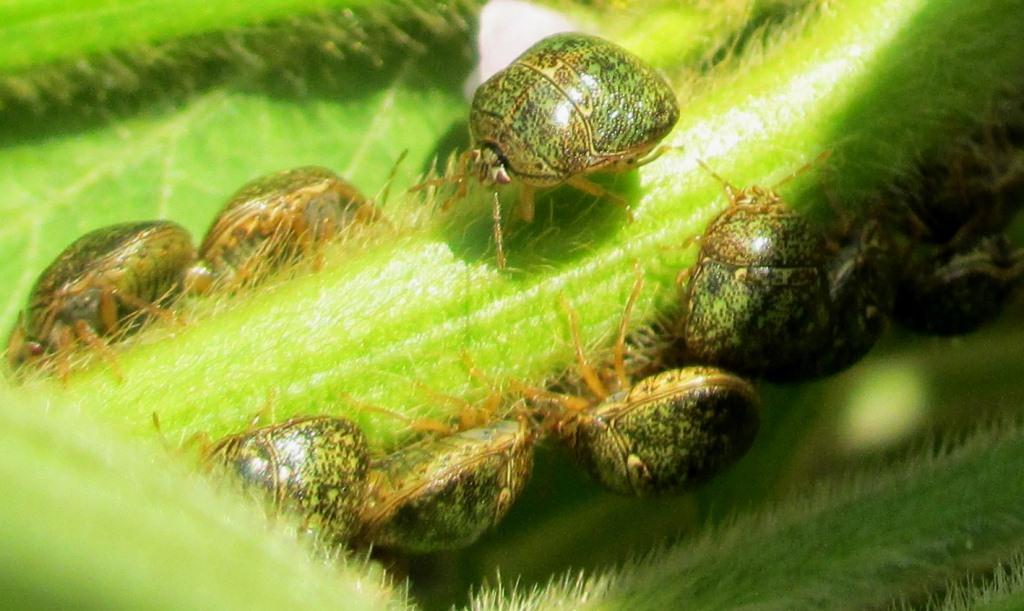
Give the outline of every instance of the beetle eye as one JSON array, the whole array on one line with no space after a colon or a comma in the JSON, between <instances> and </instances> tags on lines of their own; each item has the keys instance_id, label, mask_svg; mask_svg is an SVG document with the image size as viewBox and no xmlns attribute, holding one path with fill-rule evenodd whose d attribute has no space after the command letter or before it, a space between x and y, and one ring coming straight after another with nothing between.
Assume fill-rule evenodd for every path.
<instances>
[{"instance_id":1,"label":"beetle eye","mask_svg":"<svg viewBox=\"0 0 1024 611\"><path fill-rule=\"evenodd\" d=\"M30 356L36 357L41 355L43 352L43 347L41 343L32 341L33 342L27 342L26 349Z\"/></svg>"},{"instance_id":2,"label":"beetle eye","mask_svg":"<svg viewBox=\"0 0 1024 611\"><path fill-rule=\"evenodd\" d=\"M494 183L501 184L507 184L511 182L511 180L504 166L499 166L492 169L491 174L491 179Z\"/></svg>"}]
</instances>

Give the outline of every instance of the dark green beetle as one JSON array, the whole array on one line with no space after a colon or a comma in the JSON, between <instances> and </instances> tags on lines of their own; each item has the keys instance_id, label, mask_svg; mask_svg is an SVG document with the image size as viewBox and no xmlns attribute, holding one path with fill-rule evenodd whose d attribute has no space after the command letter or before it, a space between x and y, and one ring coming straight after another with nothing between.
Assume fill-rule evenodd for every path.
<instances>
[{"instance_id":1,"label":"dark green beetle","mask_svg":"<svg viewBox=\"0 0 1024 611\"><path fill-rule=\"evenodd\" d=\"M828 269L830 316L830 332L824 346L819 350L808 354L804 364L805 377L818 377L830 375L848 368L867 354L887 328L894 304L896 279L895 247L891 238L876 219L869 219L845 235L845 244L832 258Z\"/></svg>"},{"instance_id":2,"label":"dark green beetle","mask_svg":"<svg viewBox=\"0 0 1024 611\"><path fill-rule=\"evenodd\" d=\"M981 130L964 139L955 140L933 160L919 169L920 178L899 187L894 201L896 216L894 224L904 227L906 233L915 240L941 245L952 244L968 247L982 237L1005 231L1016 213L1024 204L1024 169L1020 144L1019 121L1007 123L1005 118L990 117Z\"/></svg>"},{"instance_id":3,"label":"dark green beetle","mask_svg":"<svg viewBox=\"0 0 1024 611\"><path fill-rule=\"evenodd\" d=\"M929 245L916 245L912 248L898 288L893 316L901 324L917 332L935 335L955 335L969 332L997 316L1012 293L1024 283L1024 249L1015 249L1004 234L979 239L972 246L951 250Z\"/></svg>"},{"instance_id":4,"label":"dark green beetle","mask_svg":"<svg viewBox=\"0 0 1024 611\"><path fill-rule=\"evenodd\" d=\"M341 543L347 542L357 529L366 494L369 456L365 435L355 424L344 418L319 416L298 418L223 438L209 448L206 459L210 464L228 472L245 486L255 490L270 501L272 513L291 512L301 518L304 529Z\"/></svg>"},{"instance_id":5,"label":"dark green beetle","mask_svg":"<svg viewBox=\"0 0 1024 611\"><path fill-rule=\"evenodd\" d=\"M758 398L750 383L721 369L710 367L688 367L666 371L646 378L626 390L611 394L593 406L568 416L559 423L558 432L580 464L599 482L610 490L626 495L650 496L688 491L721 472L746 453L755 438L758 427Z\"/></svg>"},{"instance_id":6,"label":"dark green beetle","mask_svg":"<svg viewBox=\"0 0 1024 611\"><path fill-rule=\"evenodd\" d=\"M374 462L370 474L370 490L363 516L362 543L414 553L421 553L467 546L502 519L525 486L532 471L535 435L533 426L524 419L518 421L506 420L433 439L428 439L398 450Z\"/></svg>"},{"instance_id":7,"label":"dark green beetle","mask_svg":"<svg viewBox=\"0 0 1024 611\"><path fill-rule=\"evenodd\" d=\"M183 274L195 262L196 254L190 234L178 224L167 221L147 221L112 225L89 232L71 244L41 273L30 294L27 306L9 337L7 354L10 366L17 367L55 353L62 378L67 372L67 353L77 344L84 343L107 354L103 338L116 337L135 330L149 317L164 313L161 307L169 303L180 291Z\"/></svg>"},{"instance_id":8,"label":"dark green beetle","mask_svg":"<svg viewBox=\"0 0 1024 611\"><path fill-rule=\"evenodd\" d=\"M685 361L713 364L748 375L759 375L776 382L813 378L841 371L863 357L884 331L892 303L893 277L892 246L877 221L868 221L839 237L846 244L841 248L801 214L790 208L774 189L756 186L740 190L709 170L725 187L730 204L708 227L700 240L701 248L696 265L679 276L686 281L683 316L678 329ZM780 185L795 177L823 158L825 154L782 181Z\"/></svg>"},{"instance_id":9,"label":"dark green beetle","mask_svg":"<svg viewBox=\"0 0 1024 611\"><path fill-rule=\"evenodd\" d=\"M700 241L701 248L696 265L689 272L680 334L689 358L697 362L715 364L733 370L775 379L786 379L803 375L808 354L818 354L831 332L829 281L827 270L829 251L825 236L785 203L774 190L758 186L738 190L722 180L731 203L709 226Z\"/></svg>"},{"instance_id":10,"label":"dark green beetle","mask_svg":"<svg viewBox=\"0 0 1024 611\"><path fill-rule=\"evenodd\" d=\"M552 187L564 183L597 196L609 195L603 188L586 179L585 175L600 171L616 172L631 169L649 160L653 149L678 121L679 112L675 95L664 78L634 55L601 38L575 33L548 36L528 49L509 66L486 80L475 92L470 113L473 171L485 184L506 184L514 180L521 182L520 217L532 220L534 188Z\"/></svg>"},{"instance_id":11,"label":"dark green beetle","mask_svg":"<svg viewBox=\"0 0 1024 611\"><path fill-rule=\"evenodd\" d=\"M376 209L357 189L326 168L315 166L306 166L260 177L246 184L233 195L212 224L199 249L200 263L188 273L188 285L193 292L204 292L214 285L253 284L282 265L309 253L355 222L367 222L377 217Z\"/></svg>"},{"instance_id":12,"label":"dark green beetle","mask_svg":"<svg viewBox=\"0 0 1024 611\"><path fill-rule=\"evenodd\" d=\"M745 454L752 444L759 426L759 399L750 383L724 370L712 367L688 367L661 372L631 385L625 370L625 335L629 314L642 285L639 276L622 318L615 350L614 368L619 391L610 393L600 375L585 359L580 342L575 312L569 308L570 322L581 376L594 399L587 399L536 389L524 388L526 395L535 400L556 402L562 406L549 427L566 445L575 459L602 485L617 493L636 496L676 494L690 490L724 470Z\"/></svg>"}]
</instances>

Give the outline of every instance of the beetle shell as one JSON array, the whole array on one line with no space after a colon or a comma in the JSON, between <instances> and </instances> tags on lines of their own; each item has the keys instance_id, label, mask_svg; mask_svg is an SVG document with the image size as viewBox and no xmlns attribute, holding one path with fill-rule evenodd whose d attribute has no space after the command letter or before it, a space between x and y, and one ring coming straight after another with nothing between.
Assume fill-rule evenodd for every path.
<instances>
[{"instance_id":1,"label":"beetle shell","mask_svg":"<svg viewBox=\"0 0 1024 611\"><path fill-rule=\"evenodd\" d=\"M972 243L984 236L997 234L1007 228L1024 202L1024 182L1020 166L1020 148L1007 133L997 136L989 131L1006 126L986 126L984 135L976 134L968 145L957 144L938 161L921 169L921 184L911 191L911 195L899 199L899 221L908 226L906 231L916 239L936 244ZM907 224L907 213L914 219Z\"/></svg>"},{"instance_id":2,"label":"beetle shell","mask_svg":"<svg viewBox=\"0 0 1024 611\"><path fill-rule=\"evenodd\" d=\"M917 332L935 335L955 335L969 332L997 316L1011 294L1024 280L1024 250L1014 249L1006 237L1001 235L980 239L974 246L963 251L946 254L936 247L920 246L914 250L898 288L893 317L903 325Z\"/></svg>"},{"instance_id":3,"label":"beetle shell","mask_svg":"<svg viewBox=\"0 0 1024 611\"><path fill-rule=\"evenodd\" d=\"M758 399L753 387L745 380L720 369L708 367L689 367L668 371L646 378L626 392L616 393L598 405L571 416L557 428L577 460L604 486L620 494L646 496L684 492L707 480L733 463L750 448L758 428Z\"/></svg>"},{"instance_id":4,"label":"beetle shell","mask_svg":"<svg viewBox=\"0 0 1024 611\"><path fill-rule=\"evenodd\" d=\"M418 443L399 450L374 463L371 472L371 489L364 517L363 540L378 546L419 553L467 546L502 519L527 482L532 471L534 434L526 422L500 421L491 425L467 430L451 435Z\"/></svg>"},{"instance_id":5,"label":"beetle shell","mask_svg":"<svg viewBox=\"0 0 1024 611\"><path fill-rule=\"evenodd\" d=\"M690 358L747 374L760 374L772 379L787 379L802 375L808 353L814 353L826 340L830 331L830 299L827 272L827 245L823 234L773 196L776 202L763 203L764 197L759 195L747 203L740 197L710 225L701 241L701 251L689 280L681 334Z\"/></svg>"},{"instance_id":6,"label":"beetle shell","mask_svg":"<svg viewBox=\"0 0 1024 611\"><path fill-rule=\"evenodd\" d=\"M190 234L178 224L167 221L148 221L112 225L89 232L71 244L41 273L30 294L27 306L8 343L8 357L12 366L18 366L33 358L68 347L76 340L76 325L83 323L99 337L137 328L144 317L132 318L140 309L140 303L158 305L165 303L180 291L183 272L194 262L196 255ZM113 324L102 312L102 300L112 298L114 306Z\"/></svg>"},{"instance_id":7,"label":"beetle shell","mask_svg":"<svg viewBox=\"0 0 1024 611\"><path fill-rule=\"evenodd\" d=\"M321 416L299 418L220 439L209 451L208 461L232 473L246 486L257 490L269 499L275 512L290 511L303 518L304 527L311 531L320 532L339 541L347 541L354 532L365 497L369 457L365 436L355 424L343 418Z\"/></svg>"},{"instance_id":8,"label":"beetle shell","mask_svg":"<svg viewBox=\"0 0 1024 611\"><path fill-rule=\"evenodd\" d=\"M472 137L481 154L477 169L483 181L492 180L502 173L534 186L554 186L573 176L601 170L624 169L650 151L674 126L680 113L674 93L664 78L634 55L603 39L576 33L557 34L541 40L517 58L509 67L491 77L478 88L472 102L470 125Z\"/></svg>"},{"instance_id":9,"label":"beetle shell","mask_svg":"<svg viewBox=\"0 0 1024 611\"><path fill-rule=\"evenodd\" d=\"M329 240L354 222L371 220L375 215L375 209L357 189L326 168L314 166L307 166L267 175L249 182L233 195L210 227L198 252L203 264L192 274L192 284L200 291L210 282L223 283L239 280L257 281L286 262L294 260L315 246Z\"/></svg>"},{"instance_id":10,"label":"beetle shell","mask_svg":"<svg viewBox=\"0 0 1024 611\"><path fill-rule=\"evenodd\" d=\"M832 327L828 342L823 350L807 355L807 370L818 376L827 376L846 369L867 354L888 326L888 319L892 312L895 293L895 267L893 246L884 234L878 221L870 220L854 231L853 237L834 258L830 267L829 278Z\"/></svg>"}]
</instances>

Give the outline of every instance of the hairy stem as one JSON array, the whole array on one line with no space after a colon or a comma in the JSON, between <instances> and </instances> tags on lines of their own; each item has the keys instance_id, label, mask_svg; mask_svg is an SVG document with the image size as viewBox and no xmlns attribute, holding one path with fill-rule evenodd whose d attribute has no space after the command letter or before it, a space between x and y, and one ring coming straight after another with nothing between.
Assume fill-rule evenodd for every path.
<instances>
[{"instance_id":1,"label":"hairy stem","mask_svg":"<svg viewBox=\"0 0 1024 611\"><path fill-rule=\"evenodd\" d=\"M147 435L152 411L182 438L202 429L216 435L241 427L273 395L277 417L313 412L345 414L360 422L371 436L386 442L405 431L397 420L351 407L341 397L348 395L411 415L443 417L459 409L455 404L437 401L417 385L423 382L437 391L472 397L486 392L468 375L464 353L493 378L540 380L572 363L572 349L560 301L566 299L580 314L582 337L589 346L611 336L633 281L633 263L640 262L648 281L633 320L643 321L671 309L677 297L674 276L691 258L679 245L698 232L723 204L719 185L696 165L701 158L737 185L774 183L823 151L832 151L828 186L846 205L855 206L958 130L969 127L1024 66L1023 43L1015 33L1024 18L1009 1L980 4L862 0L814 12L783 35L785 44L767 48L762 59L712 77L697 95L682 97L683 117L666 142L678 148L615 186L634 200L635 222L604 202L594 205L563 189L543 197L534 224L513 226L506 237L512 271L498 271L487 245L490 233L485 193L453 215L441 213L367 246L327 252L322 270L264 290L165 333L174 337L140 344L121 354L122 383L101 365L72 378L66 386L40 383L42 393ZM820 174L814 170L785 187L795 207L824 207L819 190L800 189ZM411 198L395 214L422 205ZM182 392L166 393L169 383Z\"/></svg>"}]
</instances>

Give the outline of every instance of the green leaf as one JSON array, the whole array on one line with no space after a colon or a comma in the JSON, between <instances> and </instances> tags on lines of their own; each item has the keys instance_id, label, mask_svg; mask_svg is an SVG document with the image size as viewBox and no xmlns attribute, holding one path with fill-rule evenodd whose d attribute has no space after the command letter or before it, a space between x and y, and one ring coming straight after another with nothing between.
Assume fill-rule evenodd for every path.
<instances>
[{"instance_id":1,"label":"green leaf","mask_svg":"<svg viewBox=\"0 0 1024 611\"><path fill-rule=\"evenodd\" d=\"M897 597L923 594L931 584L941 583L972 568L991 565L1024 545L1024 510L1018 502L1024 486L1014 475L1024 466L1024 434L1004 426L981 431L955 450L925 451L896 469L884 471L875 468L841 482L819 486L813 495L802 494L768 513L743 516L725 526L627 565L624 569L577 579L571 575L537 592L516 594L505 599L495 590L477 597L473 609L527 609L559 604L582 608L667 609L683 606L699 609L738 608L748 606L773 609L876 608L892 603Z\"/></svg>"},{"instance_id":2,"label":"green leaf","mask_svg":"<svg viewBox=\"0 0 1024 611\"><path fill-rule=\"evenodd\" d=\"M0 508L0 585L6 606L13 608L252 609L314 608L364 609L406 606L404 596L385 586L382 572L363 562L335 558L298 543L295 529L284 523L268 524L259 507L228 488L217 489L157 444L125 443L87 417L58 410L48 414L42 401L15 401L4 390L0 394L0 480L5 496Z\"/></svg>"},{"instance_id":3,"label":"green leaf","mask_svg":"<svg viewBox=\"0 0 1024 611\"><path fill-rule=\"evenodd\" d=\"M75 0L66 2L43 1L8 3L0 7L0 71L9 72L59 60L147 43L259 23L321 10L360 7L369 4L366 0L262 0L240 3L222 1L184 0L157 2L94 0Z\"/></svg>"}]
</instances>

